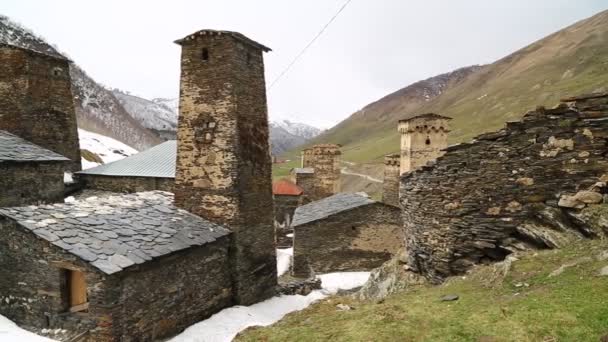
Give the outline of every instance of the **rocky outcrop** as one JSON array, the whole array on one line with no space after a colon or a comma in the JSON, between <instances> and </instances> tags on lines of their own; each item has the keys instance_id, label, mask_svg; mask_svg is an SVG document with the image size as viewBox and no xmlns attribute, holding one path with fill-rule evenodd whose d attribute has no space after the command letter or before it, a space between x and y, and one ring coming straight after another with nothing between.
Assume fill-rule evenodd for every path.
<instances>
[{"instance_id":1,"label":"rocky outcrop","mask_svg":"<svg viewBox=\"0 0 608 342\"><path fill-rule=\"evenodd\" d=\"M405 251L401 250L395 257L378 268L371 272L369 280L366 283L358 292L354 294L354 297L361 300L380 300L391 294L408 289L414 286L423 285L427 283L426 279L420 275L411 271L407 263L407 257Z\"/></svg>"},{"instance_id":2,"label":"rocky outcrop","mask_svg":"<svg viewBox=\"0 0 608 342\"><path fill-rule=\"evenodd\" d=\"M434 164L403 176L401 180L401 196L409 267L434 282L440 282L448 276L465 272L474 264L503 260L508 255L516 251L538 248L557 248L579 239L600 237L606 235L606 219L597 213L606 210L603 204L608 167L608 94L593 94L587 96L565 99L562 104L552 109L539 108L526 114L522 121L508 123L506 128L498 132L481 135L470 143L448 147L444 156L439 158Z\"/></svg>"}]
</instances>

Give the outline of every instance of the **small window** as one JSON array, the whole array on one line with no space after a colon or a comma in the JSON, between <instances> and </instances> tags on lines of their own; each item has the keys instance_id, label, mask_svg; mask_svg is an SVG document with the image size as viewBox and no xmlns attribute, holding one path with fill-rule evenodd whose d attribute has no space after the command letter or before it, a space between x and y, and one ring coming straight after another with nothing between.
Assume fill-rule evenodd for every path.
<instances>
[{"instance_id":1,"label":"small window","mask_svg":"<svg viewBox=\"0 0 608 342\"><path fill-rule=\"evenodd\" d=\"M88 310L89 305L87 295L87 288L85 274L82 272L74 270L66 270L65 274L67 278L67 289L66 294L70 312L77 312L84 311Z\"/></svg>"},{"instance_id":2,"label":"small window","mask_svg":"<svg viewBox=\"0 0 608 342\"><path fill-rule=\"evenodd\" d=\"M208 61L209 59L209 52L207 48L203 48L202 51L202 60L204 61Z\"/></svg>"},{"instance_id":3,"label":"small window","mask_svg":"<svg viewBox=\"0 0 608 342\"><path fill-rule=\"evenodd\" d=\"M247 65L250 65L251 63L251 57L252 59L251 53L247 52L247 57L246 62L247 60Z\"/></svg>"},{"instance_id":4,"label":"small window","mask_svg":"<svg viewBox=\"0 0 608 342\"><path fill-rule=\"evenodd\" d=\"M52 69L52 75L56 77L61 76L63 72L63 70L61 68L57 67L56 67Z\"/></svg>"},{"instance_id":5,"label":"small window","mask_svg":"<svg viewBox=\"0 0 608 342\"><path fill-rule=\"evenodd\" d=\"M425 143L426 145L430 145L431 143L430 138L427 137Z\"/></svg>"},{"instance_id":6,"label":"small window","mask_svg":"<svg viewBox=\"0 0 608 342\"><path fill-rule=\"evenodd\" d=\"M212 121L213 122L209 122L208 124L208 128L215 128L216 124L216 123Z\"/></svg>"},{"instance_id":7,"label":"small window","mask_svg":"<svg viewBox=\"0 0 608 342\"><path fill-rule=\"evenodd\" d=\"M210 142L212 139L212 134L210 133L206 133L205 136L205 141Z\"/></svg>"}]
</instances>

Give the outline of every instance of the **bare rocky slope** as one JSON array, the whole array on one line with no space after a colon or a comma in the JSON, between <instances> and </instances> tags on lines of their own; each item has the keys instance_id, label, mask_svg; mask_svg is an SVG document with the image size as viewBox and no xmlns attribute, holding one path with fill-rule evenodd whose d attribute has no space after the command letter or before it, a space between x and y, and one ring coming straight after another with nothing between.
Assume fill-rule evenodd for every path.
<instances>
[{"instance_id":1,"label":"bare rocky slope","mask_svg":"<svg viewBox=\"0 0 608 342\"><path fill-rule=\"evenodd\" d=\"M608 69L608 10L557 32L489 65L462 69L410 85L367 106L317 138L312 143L330 142L343 144L345 159L360 162L379 162L383 155L397 151L399 147L396 126L397 120L428 112L435 112L453 117L450 139L452 143L466 141L478 134L499 129L506 121L517 120L528 110L538 105L551 106L557 104L560 98L569 95L604 90L608 87L606 76Z\"/></svg>"}]
</instances>

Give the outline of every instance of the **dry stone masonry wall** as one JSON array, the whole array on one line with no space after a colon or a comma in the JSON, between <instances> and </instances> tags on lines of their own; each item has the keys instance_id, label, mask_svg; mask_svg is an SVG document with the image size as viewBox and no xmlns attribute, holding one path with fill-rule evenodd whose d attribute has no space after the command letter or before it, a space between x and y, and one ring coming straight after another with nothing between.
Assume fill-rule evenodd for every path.
<instances>
[{"instance_id":1,"label":"dry stone masonry wall","mask_svg":"<svg viewBox=\"0 0 608 342\"><path fill-rule=\"evenodd\" d=\"M478 136L473 142L449 147L444 155L432 165L404 175L401 180L401 199L409 266L436 283L448 276L464 272L473 264L500 260L513 251L531 248L557 248L574 239L599 237L606 234L606 230L595 229L578 210L600 203L608 180L608 94L596 94L569 99L554 109L540 108L526 114L521 122L510 122L503 130Z\"/></svg>"}]
</instances>

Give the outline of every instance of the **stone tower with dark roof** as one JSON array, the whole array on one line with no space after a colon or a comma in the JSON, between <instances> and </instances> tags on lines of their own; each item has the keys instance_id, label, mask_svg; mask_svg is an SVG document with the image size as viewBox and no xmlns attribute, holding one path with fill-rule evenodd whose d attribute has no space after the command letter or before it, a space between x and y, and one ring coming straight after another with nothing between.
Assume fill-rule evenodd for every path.
<instances>
[{"instance_id":1,"label":"stone tower with dark roof","mask_svg":"<svg viewBox=\"0 0 608 342\"><path fill-rule=\"evenodd\" d=\"M81 169L79 144L75 111L71 86L71 80L69 72L70 61L58 54L45 53L4 44L0 44L0 110L0 130L4 130L68 158L72 161L69 167L73 172Z\"/></svg>"},{"instance_id":2,"label":"stone tower with dark roof","mask_svg":"<svg viewBox=\"0 0 608 342\"><path fill-rule=\"evenodd\" d=\"M452 118L431 113L416 116L408 119L400 120L398 124L398 130L401 136L401 148L400 175L412 171L427 164L444 154L443 149L447 147L447 139L449 131L449 122Z\"/></svg>"},{"instance_id":3,"label":"stone tower with dark roof","mask_svg":"<svg viewBox=\"0 0 608 342\"><path fill-rule=\"evenodd\" d=\"M246 305L260 301L273 295L276 282L276 263L274 239L271 167L263 53L271 50L237 32L202 30L175 42L182 46L177 161L175 192L175 201L177 205L195 214L230 228L233 232L231 253L233 272L234 296L237 303Z\"/></svg>"}]
</instances>

